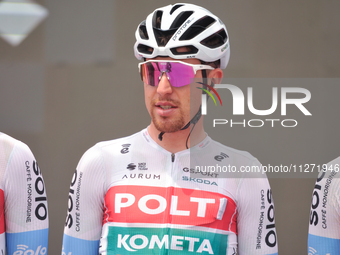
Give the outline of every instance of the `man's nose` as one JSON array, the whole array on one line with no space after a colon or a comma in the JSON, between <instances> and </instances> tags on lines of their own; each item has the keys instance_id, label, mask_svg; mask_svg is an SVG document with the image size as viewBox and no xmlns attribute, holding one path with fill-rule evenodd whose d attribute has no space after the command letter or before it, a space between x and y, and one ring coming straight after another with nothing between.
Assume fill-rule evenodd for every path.
<instances>
[{"instance_id":1,"label":"man's nose","mask_svg":"<svg viewBox=\"0 0 340 255\"><path fill-rule=\"evenodd\" d=\"M167 72L163 72L158 85L157 88L157 93L162 94L160 95L171 94L173 89L166 73Z\"/></svg>"}]
</instances>

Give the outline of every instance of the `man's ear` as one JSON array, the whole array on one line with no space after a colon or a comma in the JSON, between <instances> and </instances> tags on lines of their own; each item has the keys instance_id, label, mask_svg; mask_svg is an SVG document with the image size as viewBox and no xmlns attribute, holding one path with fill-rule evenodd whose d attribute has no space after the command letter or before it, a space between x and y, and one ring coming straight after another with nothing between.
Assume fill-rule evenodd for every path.
<instances>
[{"instance_id":1,"label":"man's ear","mask_svg":"<svg viewBox=\"0 0 340 255\"><path fill-rule=\"evenodd\" d=\"M219 68L217 68L215 69L210 72L209 73L207 78L209 78L212 82L214 84L220 84L222 80L223 76L223 71Z\"/></svg>"}]
</instances>

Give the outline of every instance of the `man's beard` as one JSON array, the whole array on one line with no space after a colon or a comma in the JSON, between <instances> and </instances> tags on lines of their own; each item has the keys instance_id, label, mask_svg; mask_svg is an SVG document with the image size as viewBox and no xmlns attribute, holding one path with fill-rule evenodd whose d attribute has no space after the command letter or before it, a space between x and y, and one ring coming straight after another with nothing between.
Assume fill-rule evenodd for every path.
<instances>
[{"instance_id":1,"label":"man's beard","mask_svg":"<svg viewBox=\"0 0 340 255\"><path fill-rule=\"evenodd\" d=\"M156 113L152 110L150 114L151 116L152 121L158 131L166 133L171 133L176 132L182 129L185 125L184 115L180 107L180 103L176 101L170 99L166 99L162 100L158 99L159 100L152 100L151 105L154 106L156 102L161 101L166 101L174 103L178 108L176 108L180 111L178 116L164 117L156 115Z\"/></svg>"}]
</instances>

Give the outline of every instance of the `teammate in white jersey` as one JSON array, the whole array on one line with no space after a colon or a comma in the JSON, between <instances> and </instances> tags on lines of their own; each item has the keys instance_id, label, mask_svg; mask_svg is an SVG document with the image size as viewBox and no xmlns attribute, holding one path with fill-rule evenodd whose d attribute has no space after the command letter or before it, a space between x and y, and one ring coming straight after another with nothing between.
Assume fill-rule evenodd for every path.
<instances>
[{"instance_id":1,"label":"teammate in white jersey","mask_svg":"<svg viewBox=\"0 0 340 255\"><path fill-rule=\"evenodd\" d=\"M333 255L340 254L340 178L339 180L340 172L340 157L327 164L327 168L323 168L324 171L320 172L315 185L313 192L311 208L308 243L308 254L329 255Z\"/></svg>"},{"instance_id":2,"label":"teammate in white jersey","mask_svg":"<svg viewBox=\"0 0 340 255\"><path fill-rule=\"evenodd\" d=\"M191 4L175 4L156 9L138 27L136 33L137 42L134 47L136 57L144 62L139 64L139 69L144 85L146 107L151 117L151 124L145 129L129 137L99 143L85 153L79 163L71 183L68 204L68 211L65 227L62 254L71 255L156 254L215 254L236 255L277 254L277 239L275 225L273 199L267 178L256 173L249 175L240 173L232 178L220 178L220 173L199 171L192 167L209 165L234 166L239 169L243 166L255 166L260 167L260 163L248 153L232 149L212 140L204 131L200 110L201 89L212 88L213 84L220 83L223 75L221 68L225 68L229 60L230 51L228 34L224 24L214 15L204 8Z\"/></svg>"},{"instance_id":3,"label":"teammate in white jersey","mask_svg":"<svg viewBox=\"0 0 340 255\"><path fill-rule=\"evenodd\" d=\"M48 234L48 214L47 201L44 182L38 165L32 153L27 145L5 134L0 133L0 254L6 254L15 255L28 254L43 255L47 254Z\"/></svg>"}]
</instances>

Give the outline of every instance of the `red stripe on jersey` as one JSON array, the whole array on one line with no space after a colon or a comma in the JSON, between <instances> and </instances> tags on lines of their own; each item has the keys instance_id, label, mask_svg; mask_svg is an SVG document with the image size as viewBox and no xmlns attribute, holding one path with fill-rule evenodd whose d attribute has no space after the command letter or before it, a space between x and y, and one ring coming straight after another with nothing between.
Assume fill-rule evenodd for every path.
<instances>
[{"instance_id":1,"label":"red stripe on jersey","mask_svg":"<svg viewBox=\"0 0 340 255\"><path fill-rule=\"evenodd\" d=\"M5 231L5 224L4 207L4 194L3 190L0 189L0 234L4 233Z\"/></svg>"},{"instance_id":2,"label":"red stripe on jersey","mask_svg":"<svg viewBox=\"0 0 340 255\"><path fill-rule=\"evenodd\" d=\"M154 223L159 224L166 223L206 227L229 231L236 233L236 204L231 198L221 194L212 192L182 188L168 187L166 188L160 187L138 186L115 186L110 188L105 197L105 212L103 224L107 222L132 223Z\"/></svg>"}]
</instances>

